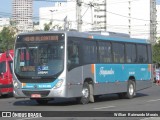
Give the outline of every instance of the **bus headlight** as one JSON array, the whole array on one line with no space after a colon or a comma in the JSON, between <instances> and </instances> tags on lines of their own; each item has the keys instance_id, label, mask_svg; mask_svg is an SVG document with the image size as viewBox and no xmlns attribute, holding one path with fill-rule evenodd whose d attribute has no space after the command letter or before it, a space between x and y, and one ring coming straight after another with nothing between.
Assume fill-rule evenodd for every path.
<instances>
[{"instance_id":1,"label":"bus headlight","mask_svg":"<svg viewBox=\"0 0 160 120\"><path fill-rule=\"evenodd\" d=\"M13 87L15 88L19 88L19 85L17 81L13 79Z\"/></svg>"},{"instance_id":2,"label":"bus headlight","mask_svg":"<svg viewBox=\"0 0 160 120\"><path fill-rule=\"evenodd\" d=\"M18 83L14 81L13 84L14 88L18 88Z\"/></svg>"},{"instance_id":3,"label":"bus headlight","mask_svg":"<svg viewBox=\"0 0 160 120\"><path fill-rule=\"evenodd\" d=\"M53 88L56 89L60 87L61 87L62 83L63 83L63 79L60 79L57 83Z\"/></svg>"}]
</instances>

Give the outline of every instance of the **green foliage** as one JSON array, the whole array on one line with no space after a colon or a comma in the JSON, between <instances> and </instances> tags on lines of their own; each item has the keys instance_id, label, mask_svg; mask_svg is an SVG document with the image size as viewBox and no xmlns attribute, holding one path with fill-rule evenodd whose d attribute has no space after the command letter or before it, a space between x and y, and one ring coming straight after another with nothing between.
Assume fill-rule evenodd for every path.
<instances>
[{"instance_id":1,"label":"green foliage","mask_svg":"<svg viewBox=\"0 0 160 120\"><path fill-rule=\"evenodd\" d=\"M48 24L44 24L44 31L49 31L50 27Z\"/></svg>"},{"instance_id":2,"label":"green foliage","mask_svg":"<svg viewBox=\"0 0 160 120\"><path fill-rule=\"evenodd\" d=\"M14 29L10 27L4 27L2 31L0 33L0 51L3 52L7 50L8 49L13 49L14 45L15 37L15 33L16 35L15 29Z\"/></svg>"},{"instance_id":3,"label":"green foliage","mask_svg":"<svg viewBox=\"0 0 160 120\"><path fill-rule=\"evenodd\" d=\"M52 22L51 22L47 24L45 22L44 26L44 31L49 31L52 25Z\"/></svg>"},{"instance_id":4,"label":"green foliage","mask_svg":"<svg viewBox=\"0 0 160 120\"><path fill-rule=\"evenodd\" d=\"M152 53L153 55L153 63L160 63L160 43L155 43L157 44L153 45Z\"/></svg>"}]
</instances>

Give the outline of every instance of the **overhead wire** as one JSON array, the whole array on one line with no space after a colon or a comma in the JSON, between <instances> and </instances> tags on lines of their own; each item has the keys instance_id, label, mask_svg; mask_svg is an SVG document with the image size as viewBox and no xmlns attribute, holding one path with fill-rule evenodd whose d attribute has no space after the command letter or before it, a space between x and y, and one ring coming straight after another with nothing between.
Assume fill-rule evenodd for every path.
<instances>
[{"instance_id":1,"label":"overhead wire","mask_svg":"<svg viewBox=\"0 0 160 120\"><path fill-rule=\"evenodd\" d=\"M127 16L116 13L109 11L105 11L108 13L119 16L131 19L139 20L144 21L151 21L149 20L143 19L132 17ZM77 0L64 1L58 0L33 0L35 1L39 1L52 2L71 2L72 1L73 2ZM87 11L87 9L84 14L81 16L83 17ZM82 2L87 5L89 4ZM0 15L3 15L1 13L0 11ZM131 0L134 1L138 1L136 0ZM90 6L91 5L89 5L88 10ZM91 1L94 2L94 1L95 0ZM12 14L10 13L9 13L10 15ZM156 21L159 22L160 22L160 21ZM93 7L94 7L94 6L93 5ZM4 13L4 12L3 11L3 13Z\"/></svg>"},{"instance_id":2,"label":"overhead wire","mask_svg":"<svg viewBox=\"0 0 160 120\"><path fill-rule=\"evenodd\" d=\"M116 13L110 11L106 11L107 13L115 15L126 18L135 20L146 21L151 21L149 20L138 18L131 17ZM33 1L38 1L53 2L74 2L77 0L64 1L66 0L61 1L57 0L35 0ZM0 16L10 16L11 14L12 13L0 12ZM45 18L41 18L38 16L34 16L33 19L47 19ZM88 10L90 6L88 6L88 7L84 13L83 13L82 17L85 15ZM123 3L121 2L118 2L114 3L109 3L112 4ZM57 21L61 21L63 20L53 19ZM129 2L138 1L136 0L132 0ZM119 25L114 25L112 26L116 27ZM89 5L90 4L84 3L85 5ZM137 25L140 26L145 26L143 25ZM89 24L93 24L91 23L86 23ZM73 21L71 22L75 22L77 21ZM107 24L107 26L111 26L109 25ZM120 25L118 26L122 26L124 25ZM61 13L61 11L58 12ZM156 21L159 22L160 22L160 21Z\"/></svg>"}]
</instances>

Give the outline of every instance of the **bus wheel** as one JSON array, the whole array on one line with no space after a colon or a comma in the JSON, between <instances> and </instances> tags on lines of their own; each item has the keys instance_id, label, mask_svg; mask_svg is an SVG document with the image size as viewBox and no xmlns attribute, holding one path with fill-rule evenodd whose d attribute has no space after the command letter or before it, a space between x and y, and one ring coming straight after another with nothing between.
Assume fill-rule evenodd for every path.
<instances>
[{"instance_id":1,"label":"bus wheel","mask_svg":"<svg viewBox=\"0 0 160 120\"><path fill-rule=\"evenodd\" d=\"M48 100L36 99L36 102L41 105L44 105L48 103Z\"/></svg>"},{"instance_id":2,"label":"bus wheel","mask_svg":"<svg viewBox=\"0 0 160 120\"><path fill-rule=\"evenodd\" d=\"M134 97L136 91L135 90L135 82L131 80L129 80L128 83L127 91L126 96L126 98L130 99Z\"/></svg>"},{"instance_id":3,"label":"bus wheel","mask_svg":"<svg viewBox=\"0 0 160 120\"><path fill-rule=\"evenodd\" d=\"M83 88L82 91L82 97L80 99L80 103L85 104L87 104L89 102L90 94L90 90L88 82L84 82Z\"/></svg>"}]
</instances>

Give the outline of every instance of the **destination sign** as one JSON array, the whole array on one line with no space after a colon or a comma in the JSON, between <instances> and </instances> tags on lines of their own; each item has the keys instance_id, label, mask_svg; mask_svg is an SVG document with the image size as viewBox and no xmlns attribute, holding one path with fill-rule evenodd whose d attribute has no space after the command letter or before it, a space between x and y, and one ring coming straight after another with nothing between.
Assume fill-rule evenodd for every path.
<instances>
[{"instance_id":1,"label":"destination sign","mask_svg":"<svg viewBox=\"0 0 160 120\"><path fill-rule=\"evenodd\" d=\"M63 41L65 38L65 34L63 33L57 33L47 34L44 33L40 34L31 34L19 35L17 38L17 42L41 42L50 41L54 41L58 42L59 41Z\"/></svg>"},{"instance_id":2,"label":"destination sign","mask_svg":"<svg viewBox=\"0 0 160 120\"><path fill-rule=\"evenodd\" d=\"M23 40L27 42L40 41L58 41L59 40L59 36L57 35L45 35L41 36L25 36L24 35Z\"/></svg>"}]
</instances>

